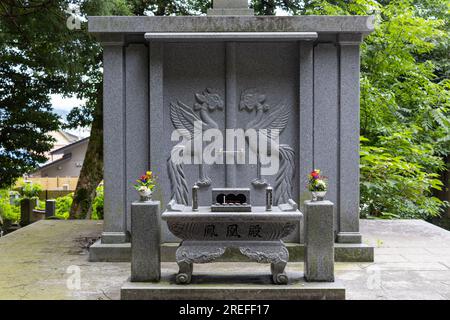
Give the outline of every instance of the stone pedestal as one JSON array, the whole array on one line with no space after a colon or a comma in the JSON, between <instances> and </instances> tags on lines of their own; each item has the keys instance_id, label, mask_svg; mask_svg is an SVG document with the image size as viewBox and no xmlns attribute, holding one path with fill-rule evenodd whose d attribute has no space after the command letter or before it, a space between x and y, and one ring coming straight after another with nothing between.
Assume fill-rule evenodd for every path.
<instances>
[{"instance_id":1,"label":"stone pedestal","mask_svg":"<svg viewBox=\"0 0 450 320\"><path fill-rule=\"evenodd\" d=\"M134 202L131 206L131 227L132 231L131 246L131 282L156 282L160 280L161 272L160 244L161 240L160 231L160 202L154 201L149 201L145 202Z\"/></svg>"},{"instance_id":2,"label":"stone pedestal","mask_svg":"<svg viewBox=\"0 0 450 320\"><path fill-rule=\"evenodd\" d=\"M227 248L239 249L240 253L257 262L271 264L271 273L273 282L277 284L288 284L288 277L285 268L289 258L289 252L281 239L286 237L295 231L296 224L302 217L302 213L297 210L291 211L283 211L278 207L273 207L271 211L266 211L264 207L253 206L250 212L230 212L226 211L212 212L210 207L201 206L194 212L191 207L185 207L183 211L165 211L162 215L162 219L167 221L169 229L174 235L183 240L176 252L176 258L179 268L179 272L176 277L177 284L190 284L194 263L206 263L211 262L221 257Z\"/></svg>"},{"instance_id":3,"label":"stone pedestal","mask_svg":"<svg viewBox=\"0 0 450 320\"><path fill-rule=\"evenodd\" d=\"M45 211L45 217L48 218L54 216L55 216L56 212L56 200L46 200Z\"/></svg>"},{"instance_id":4,"label":"stone pedestal","mask_svg":"<svg viewBox=\"0 0 450 320\"><path fill-rule=\"evenodd\" d=\"M34 222L33 215L33 209L36 207L37 203L37 199L31 199L25 198L20 201L21 213L21 217L20 224L22 227Z\"/></svg>"},{"instance_id":5,"label":"stone pedestal","mask_svg":"<svg viewBox=\"0 0 450 320\"><path fill-rule=\"evenodd\" d=\"M270 263L271 275L273 283L278 284L287 284L289 280L285 272L285 268L289 258L289 253L283 241L246 241L242 242L236 241L183 241L176 253L176 260L179 267L179 271L176 277L177 284L189 284L191 281L194 263L207 263L215 260L224 254L227 248L238 248L241 254L254 261L261 263Z\"/></svg>"},{"instance_id":6,"label":"stone pedestal","mask_svg":"<svg viewBox=\"0 0 450 320\"><path fill-rule=\"evenodd\" d=\"M307 201L304 203L305 209L305 260L305 277L306 281L313 281L334 282L334 244L333 221L333 210L334 206L332 202L328 201Z\"/></svg>"}]
</instances>

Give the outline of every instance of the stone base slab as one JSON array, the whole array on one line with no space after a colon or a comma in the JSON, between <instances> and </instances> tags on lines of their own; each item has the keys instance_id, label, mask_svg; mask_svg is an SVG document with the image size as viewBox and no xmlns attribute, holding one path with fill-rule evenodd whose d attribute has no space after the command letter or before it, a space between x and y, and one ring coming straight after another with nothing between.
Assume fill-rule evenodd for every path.
<instances>
[{"instance_id":1,"label":"stone base slab","mask_svg":"<svg viewBox=\"0 0 450 320\"><path fill-rule=\"evenodd\" d=\"M335 262L374 262L374 247L366 244L361 244L351 243L349 244L335 243L334 247L335 255Z\"/></svg>"},{"instance_id":2,"label":"stone base slab","mask_svg":"<svg viewBox=\"0 0 450 320\"><path fill-rule=\"evenodd\" d=\"M89 262L131 262L131 243L125 243L109 244L101 243L101 240L99 240L89 247Z\"/></svg>"},{"instance_id":3,"label":"stone base slab","mask_svg":"<svg viewBox=\"0 0 450 320\"><path fill-rule=\"evenodd\" d=\"M357 232L339 232L337 235L337 239L335 240L339 243L355 243L357 244L362 242L362 237L361 233Z\"/></svg>"},{"instance_id":4,"label":"stone base slab","mask_svg":"<svg viewBox=\"0 0 450 320\"><path fill-rule=\"evenodd\" d=\"M302 272L288 272L289 282L287 285L276 285L271 283L270 273L264 274L243 274L239 273L227 274L212 273L208 274L196 274L195 271L192 277L192 283L188 285L177 285L175 282L175 274L163 274L161 282L157 283L129 282L129 280L121 287L121 299L124 300L345 300L345 287L339 282L305 282Z\"/></svg>"},{"instance_id":5,"label":"stone base slab","mask_svg":"<svg viewBox=\"0 0 450 320\"><path fill-rule=\"evenodd\" d=\"M102 243L109 244L119 244L129 242L125 233L123 232L103 232L102 235Z\"/></svg>"},{"instance_id":6,"label":"stone base slab","mask_svg":"<svg viewBox=\"0 0 450 320\"><path fill-rule=\"evenodd\" d=\"M115 244L103 244L99 240L91 246L89 250L89 261L94 262L131 262L131 243ZM374 262L374 248L365 244L343 244L335 243L335 262ZM216 260L218 262L245 262L249 261L247 257L243 256L238 249L231 248L226 250L223 256ZM304 255L304 245L293 243L285 243L289 253L289 261L294 262L299 262L303 261ZM165 243L161 245L161 262L174 262L176 249L178 248L179 243Z\"/></svg>"}]
</instances>

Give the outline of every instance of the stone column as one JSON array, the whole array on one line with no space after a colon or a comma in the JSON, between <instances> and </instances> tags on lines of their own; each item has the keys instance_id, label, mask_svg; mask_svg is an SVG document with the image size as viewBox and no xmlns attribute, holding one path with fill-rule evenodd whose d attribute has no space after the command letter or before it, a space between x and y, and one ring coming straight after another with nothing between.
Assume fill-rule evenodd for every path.
<instances>
[{"instance_id":1,"label":"stone column","mask_svg":"<svg viewBox=\"0 0 450 320\"><path fill-rule=\"evenodd\" d=\"M225 118L226 128L236 128L237 116L237 109L235 106L238 94L237 83L237 46L236 42L227 42L226 45L226 107L226 113ZM233 187L237 187L237 171L235 165L225 165L226 187L232 188ZM232 163L235 159L235 153L225 153L226 163ZM225 146L225 150L230 150L228 145L231 141L225 136L226 140Z\"/></svg>"},{"instance_id":2,"label":"stone column","mask_svg":"<svg viewBox=\"0 0 450 320\"><path fill-rule=\"evenodd\" d=\"M132 232L131 241L131 251L132 255L131 262L131 282L155 282L160 280L161 269L160 246L161 240L160 205L160 201L149 201L147 202L134 202L131 206L131 228Z\"/></svg>"},{"instance_id":3,"label":"stone column","mask_svg":"<svg viewBox=\"0 0 450 320\"><path fill-rule=\"evenodd\" d=\"M321 170L323 175L327 176L329 184L326 198L336 204L334 220L334 230L336 235L338 231L339 221L339 209L340 197L346 197L346 193L340 193L339 188L339 150L340 146L339 141L339 68L338 49L334 43L319 43L314 46L314 82L313 87L314 93L313 102L314 106L313 115L313 168Z\"/></svg>"},{"instance_id":4,"label":"stone column","mask_svg":"<svg viewBox=\"0 0 450 320\"><path fill-rule=\"evenodd\" d=\"M22 227L27 225L33 222L32 220L33 210L36 207L37 203L37 199L31 198L33 199L25 198L20 201L20 205L21 217L20 224Z\"/></svg>"},{"instance_id":5,"label":"stone column","mask_svg":"<svg viewBox=\"0 0 450 320\"><path fill-rule=\"evenodd\" d=\"M126 114L125 118L126 136L125 142L126 148L125 158L126 174L126 191L127 195L126 204L126 227L127 231L131 232L131 212L131 203L139 199L139 195L133 187L136 179L150 169L149 160L149 94L148 47L144 44L130 44L125 48L126 61L125 59L126 69L125 77L126 79Z\"/></svg>"},{"instance_id":6,"label":"stone column","mask_svg":"<svg viewBox=\"0 0 450 320\"><path fill-rule=\"evenodd\" d=\"M298 175L300 199L300 210L304 212L303 202L311 198L311 194L307 189L308 175L313 169L313 141L314 123L313 119L314 115L313 105L314 85L314 50L312 41L301 41L299 47L299 109L299 156ZM304 243L304 222L302 218L300 226L300 243Z\"/></svg>"},{"instance_id":7,"label":"stone column","mask_svg":"<svg viewBox=\"0 0 450 320\"><path fill-rule=\"evenodd\" d=\"M334 243L333 220L333 210L334 206L332 202L328 201L305 201L304 205L305 209L305 246L304 269L305 277L306 281L311 281L334 282Z\"/></svg>"},{"instance_id":8,"label":"stone column","mask_svg":"<svg viewBox=\"0 0 450 320\"><path fill-rule=\"evenodd\" d=\"M102 243L109 244L125 243L127 239L126 234L126 216L125 218L126 207L125 154L125 122L124 118L125 108L125 84L124 35L102 35L99 40L103 47L104 84L103 93L104 107L103 105L104 163L104 228L102 235Z\"/></svg>"},{"instance_id":9,"label":"stone column","mask_svg":"<svg viewBox=\"0 0 450 320\"><path fill-rule=\"evenodd\" d=\"M360 111L359 99L360 52L360 44L362 40L362 34L339 34L338 41L340 53L339 74L339 102L340 106L339 121L340 146L339 153L339 188L340 198L338 211L339 215L339 221L337 238L337 242L342 243L361 243L362 241L359 231L359 149L360 121L359 117Z\"/></svg>"}]
</instances>

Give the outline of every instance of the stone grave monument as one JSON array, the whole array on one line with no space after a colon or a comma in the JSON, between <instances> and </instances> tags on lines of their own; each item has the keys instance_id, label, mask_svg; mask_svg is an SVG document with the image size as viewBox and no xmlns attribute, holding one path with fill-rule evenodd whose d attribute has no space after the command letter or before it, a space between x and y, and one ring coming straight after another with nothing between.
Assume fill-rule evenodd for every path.
<instances>
[{"instance_id":1,"label":"stone grave monument","mask_svg":"<svg viewBox=\"0 0 450 320\"><path fill-rule=\"evenodd\" d=\"M104 228L101 239L90 248L90 261L130 261L133 234L132 205L139 197L132 186L136 177L150 168L158 177L158 188L153 197L158 203L157 214L163 213L160 232L161 250L159 261L175 261L176 246L170 245L185 240L172 223L182 215L184 220L213 219L228 211L205 212L208 208L220 205L212 195L215 188L248 189L251 195L250 213L234 208L243 217L261 210L267 214L267 193L270 189L274 211L285 214L293 228L281 238L287 249L302 253L305 260L314 259L317 218L308 216L308 211L323 210L331 213L331 241L334 245L333 255L339 261L373 261L373 248L363 244L359 227L359 46L364 36L374 30L373 17L361 16L254 16L246 1L216 0L206 16L134 17L89 17L89 31L97 36L104 50L104 180L105 191ZM258 156L254 164L247 161L253 151L247 135L239 148L238 130L267 130L278 133L278 139L267 133L271 146L276 145L278 166L273 174L266 174L267 165ZM329 177L328 203L318 209L308 201L310 194L306 188L308 172L318 167ZM222 133L222 145L215 144L215 139L205 137L211 128ZM177 163L173 158L179 155L179 149L190 156L191 163ZM214 164L203 161L205 150L214 146ZM196 139L195 130L203 134L203 139ZM189 149L187 142L195 146Z\"/></svg>"}]
</instances>

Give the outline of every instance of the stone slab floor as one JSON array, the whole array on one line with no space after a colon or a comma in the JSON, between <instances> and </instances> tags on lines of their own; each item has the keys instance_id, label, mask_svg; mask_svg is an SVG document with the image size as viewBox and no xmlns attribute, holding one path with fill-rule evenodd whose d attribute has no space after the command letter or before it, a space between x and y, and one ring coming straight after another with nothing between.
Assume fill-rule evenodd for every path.
<instances>
[{"instance_id":1,"label":"stone slab floor","mask_svg":"<svg viewBox=\"0 0 450 320\"><path fill-rule=\"evenodd\" d=\"M0 238L0 299L119 299L121 285L129 275L130 263L89 263L86 248L92 239L99 237L102 229L101 221L59 221L49 220L39 222ZM397 220L393 221L375 220L361 220L361 229L365 243L375 246L375 263L336 263L336 277L347 287L347 299L450 299L450 232L423 221L415 220ZM215 271L224 272L243 270L263 272L269 271L267 266L247 263L217 263L213 266ZM163 272L177 272L176 263L163 263ZM290 263L287 268L293 271L299 271L303 268L303 263ZM195 270L205 272L213 265L197 265ZM77 290L77 273L79 269L80 286Z\"/></svg>"}]
</instances>

